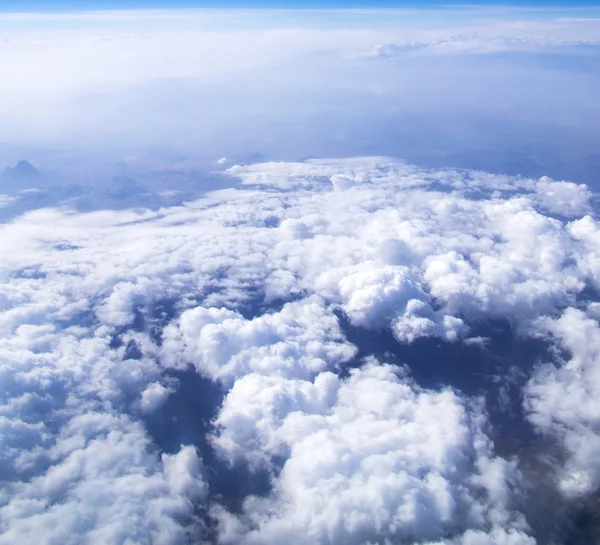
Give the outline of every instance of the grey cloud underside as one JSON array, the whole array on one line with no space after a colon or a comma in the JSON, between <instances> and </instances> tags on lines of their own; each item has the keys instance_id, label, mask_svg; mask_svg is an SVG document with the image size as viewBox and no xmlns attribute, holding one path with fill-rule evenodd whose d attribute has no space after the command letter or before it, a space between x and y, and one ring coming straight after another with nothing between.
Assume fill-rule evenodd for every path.
<instances>
[{"instance_id":1,"label":"grey cloud underside","mask_svg":"<svg viewBox=\"0 0 600 545\"><path fill-rule=\"evenodd\" d=\"M81 543L174 543L203 540L231 543L535 543L522 501L527 489L519 460L499 454L492 441L484 400L444 387L419 386L407 367L386 364L386 354L364 358L364 348L350 341L349 328L375 335L385 331L399 347L425 341L486 348L481 323L506 322L518 338L542 340L554 347L533 371L524 368L524 412L533 428L561 448L561 464L554 473L558 490L568 499L592 495L600 484L598 416L593 400L600 394L600 310L593 300L600 283L600 227L594 217L587 187L548 179L530 180L471 171L427 171L388 158L364 158L234 166L228 172L242 183L181 206L143 211L101 211L85 214L53 209L36 210L0 227L1 274L0 461L0 542ZM189 371L210 381L222 392L205 435L162 453L150 425L179 393ZM214 486L218 463L269 477L268 490L248 489L235 504ZM503 381L515 370L500 368Z\"/></svg>"}]
</instances>

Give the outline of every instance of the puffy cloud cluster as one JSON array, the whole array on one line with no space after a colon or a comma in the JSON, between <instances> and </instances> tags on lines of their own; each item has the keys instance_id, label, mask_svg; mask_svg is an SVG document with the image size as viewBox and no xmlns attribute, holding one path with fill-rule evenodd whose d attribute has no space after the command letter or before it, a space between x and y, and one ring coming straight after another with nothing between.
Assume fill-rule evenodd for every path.
<instances>
[{"instance_id":1,"label":"puffy cloud cluster","mask_svg":"<svg viewBox=\"0 0 600 545\"><path fill-rule=\"evenodd\" d=\"M540 367L527 386L527 405L530 412L530 419L544 432L559 438L567 452L567 459L559 475L559 487L568 496L581 496L598 489L600 485L600 438L598 431L600 424L600 416L597 405L597 396L600 391L600 332L598 304L594 303L587 312L569 307L558 319L544 318L539 325L542 332L555 338L561 348L569 354L558 366L548 363Z\"/></svg>"},{"instance_id":2,"label":"puffy cloud cluster","mask_svg":"<svg viewBox=\"0 0 600 545\"><path fill-rule=\"evenodd\" d=\"M411 542L468 543L535 543L523 530L527 528L521 517L510 510L511 490L518 476L514 463L494 457L491 444L481 429L480 417L473 414L452 391L430 392L421 390L404 377L398 377L391 367L370 362L364 368L355 370L344 380L331 373L320 374L314 382L285 380L251 374L235 383L216 422L224 430L215 442L228 452L251 457L265 452L285 459L270 497L246 497L242 516L234 516L217 507L214 512L221 525L222 542L227 543L355 543Z\"/></svg>"},{"instance_id":3,"label":"puffy cloud cluster","mask_svg":"<svg viewBox=\"0 0 600 545\"><path fill-rule=\"evenodd\" d=\"M77 543L83 540L93 543L184 543L199 528L200 520L194 520L194 502L204 500L207 491L202 476L202 464L193 446L183 447L177 454L157 456L150 447L148 438L141 424L125 417L91 412L73 417L60 431L55 445L43 451L32 453L22 453L12 467L25 474L36 456L45 458L46 471L26 481L5 482L0 496L2 517L0 543L30 542L53 543ZM3 435L22 434L24 430L7 429L3 427Z\"/></svg>"},{"instance_id":4,"label":"puffy cloud cluster","mask_svg":"<svg viewBox=\"0 0 600 545\"><path fill-rule=\"evenodd\" d=\"M0 334L0 425L2 429L0 523L5 540L68 541L64 535L99 543L182 541L202 526L196 519L205 510L218 520L222 543L382 543L399 539L436 543L533 543L518 506L519 473L514 462L498 457L486 436L484 410L451 390L431 391L420 388L405 373L374 361L356 362L357 348L346 339L341 316L359 329L389 329L401 344L428 336L469 343L473 325L493 318L509 320L522 335L547 335L571 353L570 361L539 369L525 392L533 424L560 440L567 455L561 485L565 492L595 490L598 480L593 399L598 392L597 307L576 308L600 279L598 231L587 188L570 183L490 175L481 172L424 170L383 157L234 166L228 172L242 182L237 188L213 192L190 204L153 211L74 213L64 210L36 210L0 227ZM208 440L224 460L272 475L272 491L265 496L249 495L239 513L211 500L202 462L192 445L182 445L178 452L161 455L142 422L159 411L180 386L171 372L190 368L227 388Z\"/></svg>"},{"instance_id":5,"label":"puffy cloud cluster","mask_svg":"<svg viewBox=\"0 0 600 545\"><path fill-rule=\"evenodd\" d=\"M245 320L239 313L225 309L197 307L182 313L177 323L165 328L162 347L162 361L174 367L191 362L200 373L223 381L232 381L250 372L287 377L309 377L322 370L349 360L355 354L355 348L345 341L336 317L318 298L312 297L299 302L286 304L280 312L263 315L251 320Z\"/></svg>"},{"instance_id":6,"label":"puffy cloud cluster","mask_svg":"<svg viewBox=\"0 0 600 545\"><path fill-rule=\"evenodd\" d=\"M274 252L278 265L293 272L295 277L286 276L286 288L275 285L284 275L266 281L271 291L317 289L341 306L357 325L376 324L373 314L387 321L400 320L399 331L405 330L412 322L418 331L420 318L427 320L427 331L441 330L451 338L464 327L455 320L461 315L476 319L482 316L532 318L573 301L574 297L594 276L575 263L589 259L586 246L580 246L569 231L577 222L566 226L557 216L570 217L587 213L589 193L584 186L557 183L544 178L538 181L460 172L423 172L402 164L365 159L349 161L344 165L322 162L293 165L283 164L231 169L247 184L283 187L292 180L296 187L335 187L316 202L309 196L299 217L283 221L280 227L288 238L277 245ZM444 319L444 312L433 314L433 306L420 303L433 300L455 319Z\"/></svg>"},{"instance_id":7,"label":"puffy cloud cluster","mask_svg":"<svg viewBox=\"0 0 600 545\"><path fill-rule=\"evenodd\" d=\"M127 359L124 348L110 349L111 338L102 327L90 331L83 325L70 325L61 330L59 317L54 327L51 323L53 316L43 315L43 303L38 301L37 313L15 316L5 312L5 320L25 321L11 332L6 328L0 342L0 375L2 382L0 397L0 478L3 482L0 497L0 543L30 542L51 543L75 543L84 540L94 543L122 543L130 539L137 543L185 543L193 528L200 528L195 514L197 502L202 502L207 492L201 460L192 446L186 446L172 455L158 453L140 421L124 408L129 397L141 391L141 411L157 406L161 383L147 384L154 378L160 378L160 372L153 362Z\"/></svg>"}]
</instances>

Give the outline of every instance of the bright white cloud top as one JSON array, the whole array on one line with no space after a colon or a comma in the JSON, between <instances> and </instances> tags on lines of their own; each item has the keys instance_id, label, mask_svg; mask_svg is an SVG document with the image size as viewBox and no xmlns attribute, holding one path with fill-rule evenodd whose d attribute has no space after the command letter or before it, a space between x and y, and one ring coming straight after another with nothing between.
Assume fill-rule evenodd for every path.
<instances>
[{"instance_id":1,"label":"bright white cloud top","mask_svg":"<svg viewBox=\"0 0 600 545\"><path fill-rule=\"evenodd\" d=\"M536 431L559 447L562 461L552 474L565 498L584 498L600 486L597 397L600 393L598 305L589 299L600 287L600 227L593 214L593 195L585 186L543 178L535 180L470 171L421 169L393 159L365 158L269 163L231 167L227 174L240 182L236 187L210 193L194 202L153 211L100 211L82 215L65 209L38 209L1 226L0 406L1 448L0 543L24 542L182 543L191 537L229 543L385 543L399 541L472 545L536 543L522 503L528 487L518 459L496 453L484 401L450 388L428 389L417 384L409 370L372 357L356 358L362 348L349 341L346 327L391 332L399 346L429 338L436 342L483 343L475 331L490 320L505 320L519 336L542 338L562 349L532 372L523 393L525 414ZM222 462L270 476L269 490L248 492L235 507L216 491L198 445L183 443L175 453L161 453L144 423L183 387L177 370L197 373L223 387L224 397L206 439Z\"/></svg>"}]
</instances>

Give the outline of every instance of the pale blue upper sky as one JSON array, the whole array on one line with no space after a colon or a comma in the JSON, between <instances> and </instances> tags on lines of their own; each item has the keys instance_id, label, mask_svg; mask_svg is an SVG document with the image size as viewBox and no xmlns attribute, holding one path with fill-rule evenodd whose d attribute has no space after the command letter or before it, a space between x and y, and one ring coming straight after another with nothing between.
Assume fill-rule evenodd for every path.
<instances>
[{"instance_id":1,"label":"pale blue upper sky","mask_svg":"<svg viewBox=\"0 0 600 545\"><path fill-rule=\"evenodd\" d=\"M55 1L31 0L16 2L9 0L0 0L0 11L64 11L110 9L136 9L188 7L235 8L370 8L417 7L438 7L442 5L450 6L462 3L471 5L502 5L536 7L583 7L600 6L600 0L470 0L463 3L456 0L433 0L429 1L409 0L258 0L177 0L173 1L161 0L59 0Z\"/></svg>"}]
</instances>

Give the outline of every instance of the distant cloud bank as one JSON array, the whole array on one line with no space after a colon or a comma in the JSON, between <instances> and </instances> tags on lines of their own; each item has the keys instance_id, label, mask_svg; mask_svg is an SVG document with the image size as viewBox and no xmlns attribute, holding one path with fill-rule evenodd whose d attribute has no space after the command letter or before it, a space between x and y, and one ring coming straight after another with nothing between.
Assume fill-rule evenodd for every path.
<instances>
[{"instance_id":1,"label":"distant cloud bank","mask_svg":"<svg viewBox=\"0 0 600 545\"><path fill-rule=\"evenodd\" d=\"M429 164L444 149L462 157L465 151L488 153L494 150L519 156L510 172L540 175L544 167L555 168L556 176L569 176L587 168L582 162L597 152L600 112L593 97L600 83L598 75L600 20L596 9L544 10L510 8L466 7L428 10L143 10L66 13L0 13L0 71L4 75L0 95L0 164L13 164L24 156L36 161L47 149L56 150L54 156L108 157L115 161L129 155L201 156L207 158L242 156L258 151L268 158L291 160L309 156L391 155Z\"/></svg>"}]
</instances>

